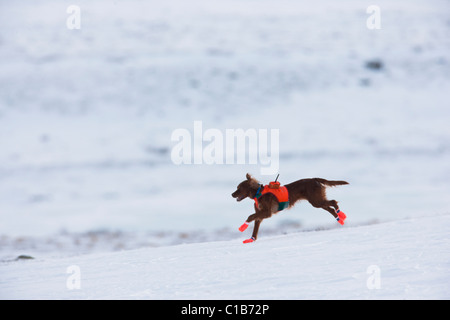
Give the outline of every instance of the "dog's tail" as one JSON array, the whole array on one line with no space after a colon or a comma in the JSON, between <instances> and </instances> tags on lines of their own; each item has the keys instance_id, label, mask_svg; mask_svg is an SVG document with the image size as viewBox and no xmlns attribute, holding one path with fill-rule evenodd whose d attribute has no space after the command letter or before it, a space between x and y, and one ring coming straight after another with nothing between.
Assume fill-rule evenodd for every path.
<instances>
[{"instance_id":1,"label":"dog's tail","mask_svg":"<svg viewBox=\"0 0 450 320\"><path fill-rule=\"evenodd\" d=\"M331 181L324 179L320 178L316 178L316 182L317 181L324 185L332 187L335 186L341 185L345 185L349 184L348 182L340 180L336 181Z\"/></svg>"}]
</instances>

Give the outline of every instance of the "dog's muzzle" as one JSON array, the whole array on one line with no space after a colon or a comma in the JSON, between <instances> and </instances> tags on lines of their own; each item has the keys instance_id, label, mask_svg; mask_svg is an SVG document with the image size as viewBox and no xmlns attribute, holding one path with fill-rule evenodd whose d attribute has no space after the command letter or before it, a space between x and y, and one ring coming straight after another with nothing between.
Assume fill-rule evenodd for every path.
<instances>
[{"instance_id":1,"label":"dog's muzzle","mask_svg":"<svg viewBox=\"0 0 450 320\"><path fill-rule=\"evenodd\" d=\"M232 197L237 199L235 200L238 202L244 199L246 197L244 196L240 196L236 193L239 191L235 191L237 192L232 193Z\"/></svg>"}]
</instances>

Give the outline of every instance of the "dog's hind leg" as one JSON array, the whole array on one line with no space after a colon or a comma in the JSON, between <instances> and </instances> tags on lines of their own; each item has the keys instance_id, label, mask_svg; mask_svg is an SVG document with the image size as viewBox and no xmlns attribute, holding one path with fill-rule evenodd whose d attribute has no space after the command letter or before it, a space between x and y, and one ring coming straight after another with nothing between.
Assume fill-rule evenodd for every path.
<instances>
[{"instance_id":1,"label":"dog's hind leg","mask_svg":"<svg viewBox=\"0 0 450 320\"><path fill-rule=\"evenodd\" d=\"M331 200L335 202L332 204L329 203L332 202L327 200L321 201L310 201L310 200L308 201L312 204L311 205L317 208L321 208L329 212L334 216L332 217L338 218L338 216L336 213L335 209L331 208L330 205L333 205L333 207L335 203L337 207L337 202L333 200Z\"/></svg>"},{"instance_id":2,"label":"dog's hind leg","mask_svg":"<svg viewBox=\"0 0 450 320\"><path fill-rule=\"evenodd\" d=\"M336 200L329 200L328 203L328 205L334 207L336 212L337 210L338 212L339 208L338 204Z\"/></svg>"},{"instance_id":3,"label":"dog's hind leg","mask_svg":"<svg viewBox=\"0 0 450 320\"><path fill-rule=\"evenodd\" d=\"M333 210L333 209L330 208L332 207L334 208L334 213L332 213L333 215L336 219L341 225L344 225L344 221L346 218L346 214L341 211L340 210L336 200L330 200L326 202L329 204L329 209Z\"/></svg>"},{"instance_id":4,"label":"dog's hind leg","mask_svg":"<svg viewBox=\"0 0 450 320\"><path fill-rule=\"evenodd\" d=\"M340 210L336 200L325 200L321 202L310 202L313 206L317 208L321 208L329 212L330 212L337 221L339 223L342 225L344 224L344 220L346 219L346 215L341 211Z\"/></svg>"},{"instance_id":5,"label":"dog's hind leg","mask_svg":"<svg viewBox=\"0 0 450 320\"><path fill-rule=\"evenodd\" d=\"M338 216L335 209L330 207L331 206L324 205L326 206L322 206L321 208L329 212L333 215L334 218L338 218Z\"/></svg>"}]
</instances>

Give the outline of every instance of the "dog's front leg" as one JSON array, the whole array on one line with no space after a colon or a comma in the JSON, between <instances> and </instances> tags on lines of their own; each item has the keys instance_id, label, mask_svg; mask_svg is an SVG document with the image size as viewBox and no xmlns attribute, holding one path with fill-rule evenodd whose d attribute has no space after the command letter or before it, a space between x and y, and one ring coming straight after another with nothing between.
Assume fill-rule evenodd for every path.
<instances>
[{"instance_id":1,"label":"dog's front leg","mask_svg":"<svg viewBox=\"0 0 450 320\"><path fill-rule=\"evenodd\" d=\"M259 220L255 220L254 228L253 230L252 237L254 241L257 239L257 235L259 230L259 227L262 221L262 220L257 219Z\"/></svg>"},{"instance_id":2,"label":"dog's front leg","mask_svg":"<svg viewBox=\"0 0 450 320\"><path fill-rule=\"evenodd\" d=\"M263 220L267 218L271 217L272 213L277 211L273 207L273 211L266 209L265 209L257 211L254 215L249 216L249 218L251 217L255 222L253 231L252 236L251 238L244 241L244 243L248 243L256 241L260 225Z\"/></svg>"},{"instance_id":3,"label":"dog's front leg","mask_svg":"<svg viewBox=\"0 0 450 320\"><path fill-rule=\"evenodd\" d=\"M243 243L250 243L255 241L257 236L258 231L261 220L256 218L259 216L257 215L259 214L255 213L251 215L250 215L244 223L239 229L239 231L244 232L242 231L246 230L250 222L255 221L254 229L253 230L252 237L249 239L244 240Z\"/></svg>"},{"instance_id":4,"label":"dog's front leg","mask_svg":"<svg viewBox=\"0 0 450 320\"><path fill-rule=\"evenodd\" d=\"M252 237L243 241L243 243L250 243L256 241L259 228L260 224L262 220L256 219L258 220L255 220L254 228L253 230Z\"/></svg>"},{"instance_id":5,"label":"dog's front leg","mask_svg":"<svg viewBox=\"0 0 450 320\"><path fill-rule=\"evenodd\" d=\"M244 223L244 224L239 227L239 231L242 232L246 230L249 224L250 223L254 220L256 219L257 214L255 213L251 215L250 215Z\"/></svg>"}]
</instances>

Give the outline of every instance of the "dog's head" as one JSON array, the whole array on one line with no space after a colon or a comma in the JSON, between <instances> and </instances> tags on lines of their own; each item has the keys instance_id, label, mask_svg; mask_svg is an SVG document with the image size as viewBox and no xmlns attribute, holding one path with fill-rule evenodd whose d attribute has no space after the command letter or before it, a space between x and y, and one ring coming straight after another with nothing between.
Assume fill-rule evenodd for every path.
<instances>
[{"instance_id":1,"label":"dog's head","mask_svg":"<svg viewBox=\"0 0 450 320\"><path fill-rule=\"evenodd\" d=\"M256 179L252 178L250 174L246 173L246 180L242 181L237 187L236 191L232 193L232 197L235 198L238 202L248 197L253 198L254 197L256 192L260 185L258 181Z\"/></svg>"}]
</instances>

